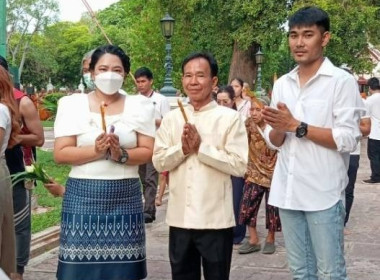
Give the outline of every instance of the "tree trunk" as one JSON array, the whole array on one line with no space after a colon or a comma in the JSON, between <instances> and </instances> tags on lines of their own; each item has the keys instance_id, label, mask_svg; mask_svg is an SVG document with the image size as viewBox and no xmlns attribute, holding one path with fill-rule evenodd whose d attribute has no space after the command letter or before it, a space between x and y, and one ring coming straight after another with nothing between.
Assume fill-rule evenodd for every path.
<instances>
[{"instance_id":1,"label":"tree trunk","mask_svg":"<svg viewBox=\"0 0 380 280\"><path fill-rule=\"evenodd\" d=\"M29 47L30 41L28 40L25 44L23 52L21 61L19 67L19 81L21 81L21 79L23 68L25 61L26 57Z\"/></svg>"},{"instance_id":2,"label":"tree trunk","mask_svg":"<svg viewBox=\"0 0 380 280\"><path fill-rule=\"evenodd\" d=\"M247 50L243 50L239 48L239 45L237 41L234 41L234 47L230 66L229 77L229 82L235 78L239 78L248 83L253 91L256 78L257 71L255 59L255 55L258 50L259 46L258 44L253 43L249 46Z\"/></svg>"}]
</instances>

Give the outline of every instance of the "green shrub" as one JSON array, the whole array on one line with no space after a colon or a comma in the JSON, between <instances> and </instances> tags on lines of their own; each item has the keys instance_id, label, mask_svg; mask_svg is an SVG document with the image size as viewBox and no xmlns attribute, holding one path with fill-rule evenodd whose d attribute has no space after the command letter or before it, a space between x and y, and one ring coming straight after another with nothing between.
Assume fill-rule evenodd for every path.
<instances>
[{"instance_id":1,"label":"green shrub","mask_svg":"<svg viewBox=\"0 0 380 280\"><path fill-rule=\"evenodd\" d=\"M49 119L54 119L56 115L58 106L58 100L62 97L66 95L65 93L61 93L57 92L58 93L52 93L47 95L43 98L42 103L43 107L47 110L52 114L52 117Z\"/></svg>"}]
</instances>

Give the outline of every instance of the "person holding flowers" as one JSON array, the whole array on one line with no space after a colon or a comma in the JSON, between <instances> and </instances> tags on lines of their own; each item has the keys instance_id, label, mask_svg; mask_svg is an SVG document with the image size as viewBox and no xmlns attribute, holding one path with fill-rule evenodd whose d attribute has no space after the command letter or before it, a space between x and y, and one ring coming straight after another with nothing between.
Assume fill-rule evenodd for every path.
<instances>
[{"instance_id":1,"label":"person holding flowers","mask_svg":"<svg viewBox=\"0 0 380 280\"><path fill-rule=\"evenodd\" d=\"M4 67L0 66L0 268L9 276L16 272L16 257L14 224L12 192L10 175L5 158L5 150L17 144L18 140L17 136L20 131L19 119L16 101L13 96L13 88L10 77L7 71Z\"/></svg>"},{"instance_id":2,"label":"person holding flowers","mask_svg":"<svg viewBox=\"0 0 380 280\"><path fill-rule=\"evenodd\" d=\"M142 198L138 172L138 165L151 161L155 133L154 108L150 100L142 96L127 96L120 94L121 87L130 69L130 60L121 48L113 45L106 45L96 49L91 58L90 67L91 77L95 85L95 90L87 95L75 94L60 99L54 129L55 137L54 158L57 163L72 165L63 199L59 259L57 275L58 280L87 279L131 280L144 279L147 275L146 264L145 233Z\"/></svg>"},{"instance_id":3,"label":"person holding flowers","mask_svg":"<svg viewBox=\"0 0 380 280\"><path fill-rule=\"evenodd\" d=\"M13 87L13 93L19 112L21 124L21 132L17 137L17 145L6 150L5 155L6 161L9 171L12 176L25 171L25 165L31 165L35 158L35 147L44 145L44 133L38 112L33 102L27 95ZM32 190L35 185L33 180L25 180L20 175L18 182L12 182L14 218L16 239L16 245L17 273L12 277L16 280L22 280L25 268L29 260L31 239L31 202ZM0 55L0 65L8 71L8 62Z\"/></svg>"}]
</instances>

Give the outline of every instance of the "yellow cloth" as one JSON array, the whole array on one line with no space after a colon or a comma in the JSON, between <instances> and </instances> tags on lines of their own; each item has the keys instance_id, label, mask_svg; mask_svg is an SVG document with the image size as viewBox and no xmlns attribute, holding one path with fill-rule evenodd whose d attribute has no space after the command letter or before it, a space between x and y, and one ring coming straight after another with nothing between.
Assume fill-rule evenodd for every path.
<instances>
[{"instance_id":1,"label":"yellow cloth","mask_svg":"<svg viewBox=\"0 0 380 280\"><path fill-rule=\"evenodd\" d=\"M184 108L190 123L195 125L202 140L198 154L185 157L182 151L181 138L184 124L184 120L180 110L176 109L170 112L164 117L156 136L153 159L153 163L158 172L169 170L169 199L166 220L170 226L192 229L220 229L235 226L235 220L233 210L231 175L241 177L245 174L248 158L248 144L245 126L241 116L235 111L218 105L213 101L196 112L190 104Z\"/></svg>"}]
</instances>

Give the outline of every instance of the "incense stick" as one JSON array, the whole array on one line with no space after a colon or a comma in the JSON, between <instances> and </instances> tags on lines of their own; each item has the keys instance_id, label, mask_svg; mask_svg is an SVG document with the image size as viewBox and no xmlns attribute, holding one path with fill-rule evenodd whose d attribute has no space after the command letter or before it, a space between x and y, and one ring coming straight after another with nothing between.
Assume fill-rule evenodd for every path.
<instances>
[{"instance_id":1,"label":"incense stick","mask_svg":"<svg viewBox=\"0 0 380 280\"><path fill-rule=\"evenodd\" d=\"M184 108L180 99L177 99L177 102L182 114L186 124L187 122L188 124L188 119L185 112Z\"/></svg>"},{"instance_id":2,"label":"incense stick","mask_svg":"<svg viewBox=\"0 0 380 280\"><path fill-rule=\"evenodd\" d=\"M105 108L107 105L103 102L101 102L100 109L102 124L102 128L105 133L106 133L106 129L105 114Z\"/></svg>"}]
</instances>

